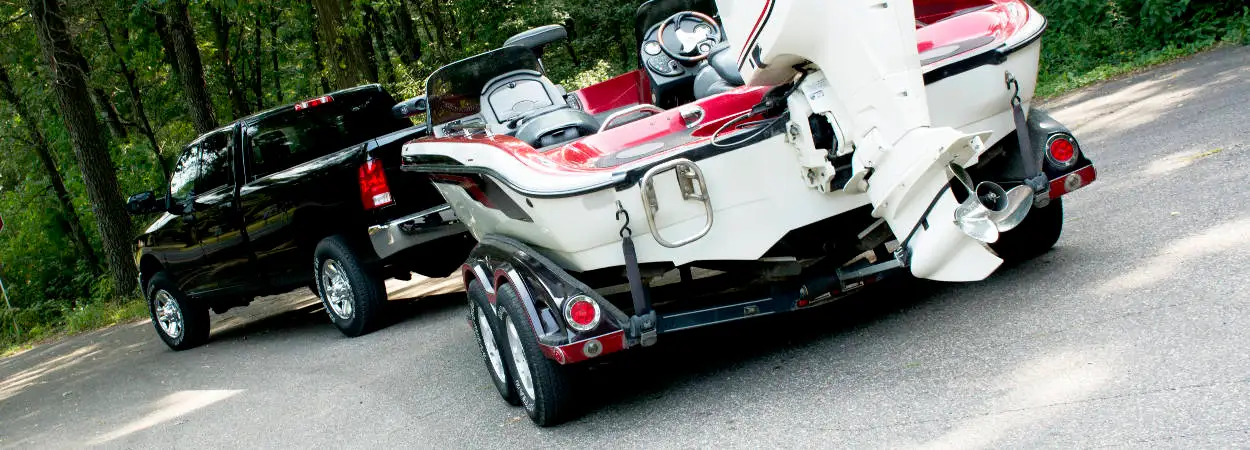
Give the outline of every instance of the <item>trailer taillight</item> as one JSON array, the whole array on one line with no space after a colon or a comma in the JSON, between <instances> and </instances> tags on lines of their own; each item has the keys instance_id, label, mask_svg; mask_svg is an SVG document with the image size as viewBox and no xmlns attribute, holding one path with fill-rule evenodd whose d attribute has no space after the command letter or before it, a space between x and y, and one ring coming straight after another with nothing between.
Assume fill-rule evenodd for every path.
<instances>
[{"instance_id":1,"label":"trailer taillight","mask_svg":"<svg viewBox=\"0 0 1250 450\"><path fill-rule=\"evenodd\" d=\"M367 211L394 203L386 178L381 160L371 159L361 165L358 172L362 204Z\"/></svg>"},{"instance_id":2,"label":"trailer taillight","mask_svg":"<svg viewBox=\"0 0 1250 450\"><path fill-rule=\"evenodd\" d=\"M570 327L577 331L588 331L596 327L600 319L600 310L598 304L588 296L580 295L571 298L564 308L564 312L565 318Z\"/></svg>"},{"instance_id":3,"label":"trailer taillight","mask_svg":"<svg viewBox=\"0 0 1250 450\"><path fill-rule=\"evenodd\" d=\"M295 104L294 109L298 111L305 109L332 102L334 97L327 95L324 96L308 100Z\"/></svg>"},{"instance_id":4,"label":"trailer taillight","mask_svg":"<svg viewBox=\"0 0 1250 450\"><path fill-rule=\"evenodd\" d=\"M1073 165L1077 161L1078 148L1074 139L1069 135L1060 133L1051 136L1047 142L1047 149L1046 158L1052 165L1059 169L1065 169Z\"/></svg>"}]
</instances>

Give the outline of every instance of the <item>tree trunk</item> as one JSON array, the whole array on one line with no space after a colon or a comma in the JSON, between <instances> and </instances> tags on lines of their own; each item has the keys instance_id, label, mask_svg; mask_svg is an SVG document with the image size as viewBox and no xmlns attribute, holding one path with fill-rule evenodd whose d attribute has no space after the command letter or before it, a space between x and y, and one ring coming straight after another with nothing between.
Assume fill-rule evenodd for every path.
<instances>
[{"instance_id":1,"label":"tree trunk","mask_svg":"<svg viewBox=\"0 0 1250 450\"><path fill-rule=\"evenodd\" d=\"M253 62L252 66L253 72L252 87L254 97L256 104L256 111L260 111L264 109L264 103L262 86L263 82L262 75L262 62L263 54L261 46L262 42L262 24L260 12L256 10L254 20L254 43Z\"/></svg>"},{"instance_id":2,"label":"tree trunk","mask_svg":"<svg viewBox=\"0 0 1250 450\"><path fill-rule=\"evenodd\" d=\"M371 59L371 45L367 33L361 33L354 36L342 33L347 21L347 16L352 10L350 0L313 0L318 19L319 41L326 44L325 50L335 88L342 89L356 86L377 79L377 70Z\"/></svg>"},{"instance_id":3,"label":"tree trunk","mask_svg":"<svg viewBox=\"0 0 1250 450\"><path fill-rule=\"evenodd\" d=\"M98 108L102 111L105 121L112 136L121 139L125 139L128 134L124 126L121 121L120 116L114 104L111 99L102 88L92 88L93 97Z\"/></svg>"},{"instance_id":4,"label":"tree trunk","mask_svg":"<svg viewBox=\"0 0 1250 450\"><path fill-rule=\"evenodd\" d=\"M220 7L213 7L210 11L210 19L214 33L214 44L217 49L216 56L222 71L231 105L231 111L235 120L245 116L250 112L244 99L236 78L236 71L230 56L230 34L231 24Z\"/></svg>"},{"instance_id":5,"label":"tree trunk","mask_svg":"<svg viewBox=\"0 0 1250 450\"><path fill-rule=\"evenodd\" d=\"M58 108L68 132L97 224L114 285L114 295L126 295L135 291L138 272L133 260L133 230L130 218L122 208L123 199L107 144L92 111L81 106L90 102L90 95L86 82L85 60L74 46L66 28L59 0L29 0L29 14L33 19L38 40L52 77L50 84L57 100Z\"/></svg>"},{"instance_id":6,"label":"tree trunk","mask_svg":"<svg viewBox=\"0 0 1250 450\"><path fill-rule=\"evenodd\" d=\"M396 50L401 60L410 72L414 71L422 54L421 42L414 30L414 24L407 5L407 0L401 0L400 4L390 9L391 23L395 32L390 34L392 47Z\"/></svg>"},{"instance_id":7,"label":"tree trunk","mask_svg":"<svg viewBox=\"0 0 1250 450\"><path fill-rule=\"evenodd\" d=\"M311 47L313 59L322 93L328 93L331 89L325 74L325 69L317 28L313 20L309 20L313 25L306 29ZM315 9L311 7L311 2L308 10L310 19L315 19L317 15Z\"/></svg>"},{"instance_id":8,"label":"tree trunk","mask_svg":"<svg viewBox=\"0 0 1250 450\"><path fill-rule=\"evenodd\" d=\"M152 11L155 23L155 29L162 46L164 62L169 66L176 80L181 80L181 75L176 57L176 52L173 43L173 39L169 27L168 21L166 16L156 11ZM97 5L96 12L102 24L105 23Z\"/></svg>"},{"instance_id":9,"label":"tree trunk","mask_svg":"<svg viewBox=\"0 0 1250 450\"><path fill-rule=\"evenodd\" d=\"M283 95L281 85L281 74L279 68L279 59L278 26L281 12L271 5L270 8L270 26L269 30L271 39L272 75L274 82L274 93L276 97L276 104L283 104Z\"/></svg>"},{"instance_id":10,"label":"tree trunk","mask_svg":"<svg viewBox=\"0 0 1250 450\"><path fill-rule=\"evenodd\" d=\"M140 132L147 139L156 163L167 185L170 181L170 172L163 159L160 147L153 129L147 116L141 94L137 84L137 74L130 68L125 56L117 47L114 42L112 33L99 8L95 7L95 12L103 31L107 45L117 60L121 72L126 82L136 125ZM162 28L168 29L158 15L157 24L158 34Z\"/></svg>"},{"instance_id":11,"label":"tree trunk","mask_svg":"<svg viewBox=\"0 0 1250 450\"><path fill-rule=\"evenodd\" d=\"M385 37L378 34L384 34L375 32L370 34L370 48L375 53L378 70L378 80L392 85L396 81L394 70L391 63L390 52ZM370 6L365 6L366 29L385 30L385 24L376 10Z\"/></svg>"},{"instance_id":12,"label":"tree trunk","mask_svg":"<svg viewBox=\"0 0 1250 450\"><path fill-rule=\"evenodd\" d=\"M168 16L169 31L183 89L184 96L193 125L197 132L203 134L213 130L217 125L213 105L204 76L201 59L188 11L186 0L174 0L169 3Z\"/></svg>"},{"instance_id":13,"label":"tree trunk","mask_svg":"<svg viewBox=\"0 0 1250 450\"><path fill-rule=\"evenodd\" d=\"M24 125L42 166L48 177L54 194L58 201L62 215L69 228L72 239L79 256L88 262L93 271L99 269L99 261L84 230L69 193L51 155L51 150L44 136L37 126L36 118L31 115L25 105L17 95L5 68L0 65L0 95L13 106Z\"/></svg>"}]
</instances>

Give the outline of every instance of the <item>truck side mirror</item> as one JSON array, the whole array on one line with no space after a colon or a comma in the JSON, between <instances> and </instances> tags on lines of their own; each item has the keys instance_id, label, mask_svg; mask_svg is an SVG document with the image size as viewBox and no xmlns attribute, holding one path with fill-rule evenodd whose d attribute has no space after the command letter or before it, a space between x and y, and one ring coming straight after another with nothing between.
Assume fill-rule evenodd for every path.
<instances>
[{"instance_id":1,"label":"truck side mirror","mask_svg":"<svg viewBox=\"0 0 1250 450\"><path fill-rule=\"evenodd\" d=\"M428 108L428 104L425 96L419 96L404 101L395 105L392 109L392 113L396 118L401 119L407 118L427 112Z\"/></svg>"},{"instance_id":2,"label":"truck side mirror","mask_svg":"<svg viewBox=\"0 0 1250 450\"><path fill-rule=\"evenodd\" d=\"M132 215L138 215L149 214L165 210L164 198L157 198L152 191L146 191L130 196L125 206L125 210Z\"/></svg>"}]
</instances>

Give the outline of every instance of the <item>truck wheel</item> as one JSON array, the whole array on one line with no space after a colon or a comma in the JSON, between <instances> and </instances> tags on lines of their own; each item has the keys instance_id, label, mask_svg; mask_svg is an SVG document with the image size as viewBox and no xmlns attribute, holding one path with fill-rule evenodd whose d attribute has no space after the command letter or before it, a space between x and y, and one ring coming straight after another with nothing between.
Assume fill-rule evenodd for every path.
<instances>
[{"instance_id":1,"label":"truck wheel","mask_svg":"<svg viewBox=\"0 0 1250 450\"><path fill-rule=\"evenodd\" d=\"M503 353L507 350L499 344L505 341L499 337L502 330L500 320L489 303L486 293L480 282L474 280L469 283L467 290L471 322L482 358L487 367L487 371L493 383L504 400L513 406L522 404L506 365Z\"/></svg>"},{"instance_id":2,"label":"truck wheel","mask_svg":"<svg viewBox=\"0 0 1250 450\"><path fill-rule=\"evenodd\" d=\"M571 406L572 398L569 386L569 370L544 356L519 296L511 284L504 284L498 289L496 300L503 310L502 323L506 345L505 360L509 365L515 388L528 415L535 424L543 427L555 425L563 421Z\"/></svg>"},{"instance_id":3,"label":"truck wheel","mask_svg":"<svg viewBox=\"0 0 1250 450\"><path fill-rule=\"evenodd\" d=\"M209 338L210 324L207 307L200 302L190 298L181 292L164 272L157 272L148 284L147 295L150 315L157 333L163 342L175 351L185 350L203 345Z\"/></svg>"},{"instance_id":4,"label":"truck wheel","mask_svg":"<svg viewBox=\"0 0 1250 450\"><path fill-rule=\"evenodd\" d=\"M316 280L319 284L319 296L334 325L346 336L353 337L365 334L373 329L387 298L384 284L378 276L356 256L346 238L342 236L332 236L321 241L315 250L314 259Z\"/></svg>"},{"instance_id":5,"label":"truck wheel","mask_svg":"<svg viewBox=\"0 0 1250 450\"><path fill-rule=\"evenodd\" d=\"M1014 229L1001 235L998 241L989 246L1003 259L1008 262L1014 262L1026 260L1044 253L1055 245L1060 237L1063 225L1063 207L1061 198L1055 198L1045 207L1032 209L1024 221Z\"/></svg>"}]
</instances>

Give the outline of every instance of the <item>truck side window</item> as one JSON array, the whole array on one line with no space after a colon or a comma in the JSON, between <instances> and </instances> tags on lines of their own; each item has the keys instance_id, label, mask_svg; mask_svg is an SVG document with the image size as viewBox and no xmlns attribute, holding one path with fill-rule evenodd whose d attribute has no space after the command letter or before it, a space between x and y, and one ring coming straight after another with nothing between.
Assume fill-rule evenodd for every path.
<instances>
[{"instance_id":1,"label":"truck side window","mask_svg":"<svg viewBox=\"0 0 1250 450\"><path fill-rule=\"evenodd\" d=\"M171 176L171 184L170 189L171 199L176 202L181 202L186 200L196 191L195 187L201 165L199 144L187 146L180 155L173 172Z\"/></svg>"},{"instance_id":2,"label":"truck side window","mask_svg":"<svg viewBox=\"0 0 1250 450\"><path fill-rule=\"evenodd\" d=\"M230 131L222 131L209 136L200 144L202 164L201 174L197 183L201 192L207 192L232 183L232 169L230 151L231 146Z\"/></svg>"}]
</instances>

